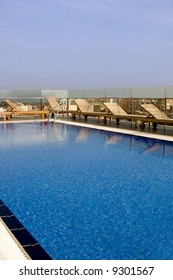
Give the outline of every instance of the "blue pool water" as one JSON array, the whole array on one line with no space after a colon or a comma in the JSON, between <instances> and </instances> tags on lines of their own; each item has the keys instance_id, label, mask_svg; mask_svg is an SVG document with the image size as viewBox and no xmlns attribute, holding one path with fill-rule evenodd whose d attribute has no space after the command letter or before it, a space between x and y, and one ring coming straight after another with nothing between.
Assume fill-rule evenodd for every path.
<instances>
[{"instance_id":1,"label":"blue pool water","mask_svg":"<svg viewBox=\"0 0 173 280\"><path fill-rule=\"evenodd\" d=\"M0 197L17 217L45 249L53 259L140 259L173 259L173 147L172 143L119 134L60 124L39 123L5 124L0 126Z\"/></svg>"}]
</instances>

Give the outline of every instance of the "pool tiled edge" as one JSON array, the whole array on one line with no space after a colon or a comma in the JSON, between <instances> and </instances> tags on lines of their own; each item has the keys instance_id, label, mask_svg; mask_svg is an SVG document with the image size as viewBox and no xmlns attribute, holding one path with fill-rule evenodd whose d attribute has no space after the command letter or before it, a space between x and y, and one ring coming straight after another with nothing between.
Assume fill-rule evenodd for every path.
<instances>
[{"instance_id":1,"label":"pool tiled edge","mask_svg":"<svg viewBox=\"0 0 173 280\"><path fill-rule=\"evenodd\" d=\"M8 251L9 240L11 240L13 247L14 245L14 251L13 256L14 260L16 255L16 260L24 255L24 259L41 260L51 260L51 258L47 253L38 243L33 237L27 230L13 214L9 209L3 202L4 201L0 200L0 214L1 228L3 229L4 233L4 238L3 242L4 246L6 246ZM5 255L7 256L3 256L2 249L0 245L0 259L11 259L11 256L8 254ZM8 243L5 245L6 241ZM11 237L10 239L8 238ZM18 252L20 251L21 253Z\"/></svg>"}]
</instances>

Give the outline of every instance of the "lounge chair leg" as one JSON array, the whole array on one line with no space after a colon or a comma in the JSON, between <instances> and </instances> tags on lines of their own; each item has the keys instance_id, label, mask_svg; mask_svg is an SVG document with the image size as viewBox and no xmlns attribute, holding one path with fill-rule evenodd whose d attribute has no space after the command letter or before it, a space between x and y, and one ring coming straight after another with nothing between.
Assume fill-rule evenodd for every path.
<instances>
[{"instance_id":1,"label":"lounge chair leg","mask_svg":"<svg viewBox=\"0 0 173 280\"><path fill-rule=\"evenodd\" d=\"M145 127L145 123L143 122L141 122L140 127L142 129L146 128Z\"/></svg>"},{"instance_id":2,"label":"lounge chair leg","mask_svg":"<svg viewBox=\"0 0 173 280\"><path fill-rule=\"evenodd\" d=\"M116 124L118 125L120 123L120 119L118 118L116 118Z\"/></svg>"},{"instance_id":3,"label":"lounge chair leg","mask_svg":"<svg viewBox=\"0 0 173 280\"><path fill-rule=\"evenodd\" d=\"M45 119L46 115L45 113L41 113L41 118L44 119Z\"/></svg>"},{"instance_id":4,"label":"lounge chair leg","mask_svg":"<svg viewBox=\"0 0 173 280\"><path fill-rule=\"evenodd\" d=\"M72 119L75 120L76 119L76 115L72 115Z\"/></svg>"},{"instance_id":5,"label":"lounge chair leg","mask_svg":"<svg viewBox=\"0 0 173 280\"><path fill-rule=\"evenodd\" d=\"M157 127L157 123L155 122L153 122L153 128L155 129Z\"/></svg>"},{"instance_id":6,"label":"lounge chair leg","mask_svg":"<svg viewBox=\"0 0 173 280\"><path fill-rule=\"evenodd\" d=\"M107 118L105 116L103 119L103 123L106 124L107 122Z\"/></svg>"}]
</instances>

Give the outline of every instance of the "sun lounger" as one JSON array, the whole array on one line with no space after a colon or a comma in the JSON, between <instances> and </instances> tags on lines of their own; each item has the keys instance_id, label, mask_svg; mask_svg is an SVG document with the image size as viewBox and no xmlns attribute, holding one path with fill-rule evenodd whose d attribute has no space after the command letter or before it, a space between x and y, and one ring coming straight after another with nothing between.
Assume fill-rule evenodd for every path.
<instances>
[{"instance_id":1,"label":"sun lounger","mask_svg":"<svg viewBox=\"0 0 173 280\"><path fill-rule=\"evenodd\" d=\"M31 116L31 115L33 116L40 115L43 120L49 112L48 110L33 110L23 111L21 110L19 105L15 103L8 99L5 100L6 102L10 107L11 108L9 114L10 112L10 117L18 115L17 116L23 115L21 116L27 116L27 115Z\"/></svg>"},{"instance_id":2,"label":"sun lounger","mask_svg":"<svg viewBox=\"0 0 173 280\"><path fill-rule=\"evenodd\" d=\"M10 100L8 99L5 100L6 102L10 107L10 111L17 111L18 105Z\"/></svg>"},{"instance_id":3,"label":"sun lounger","mask_svg":"<svg viewBox=\"0 0 173 280\"><path fill-rule=\"evenodd\" d=\"M62 111L62 109L60 105L57 101L55 97L47 97L48 105L49 103L49 108L52 113L60 113L58 112Z\"/></svg>"},{"instance_id":4,"label":"sun lounger","mask_svg":"<svg viewBox=\"0 0 173 280\"><path fill-rule=\"evenodd\" d=\"M49 121L52 115L53 117L54 115L54 120L55 120L58 114L63 114L67 113L67 110L63 110L59 103L57 101L55 97L46 97L47 100L49 105Z\"/></svg>"},{"instance_id":5,"label":"sun lounger","mask_svg":"<svg viewBox=\"0 0 173 280\"><path fill-rule=\"evenodd\" d=\"M103 122L104 121L106 117L111 117L105 112L94 112L94 109L92 105L88 103L89 102L85 99L76 99L74 100L77 106L77 111L69 111L69 112L72 116L73 119L76 119L76 116L83 116L86 121L88 117L97 117L99 122L100 118L103 118Z\"/></svg>"},{"instance_id":6,"label":"sun lounger","mask_svg":"<svg viewBox=\"0 0 173 280\"><path fill-rule=\"evenodd\" d=\"M150 115L156 119L159 119L157 120L161 119L164 120L162 119L166 119L166 120L170 118L166 115L166 114L161 111L153 104L142 104L141 107L145 109Z\"/></svg>"},{"instance_id":7,"label":"sun lounger","mask_svg":"<svg viewBox=\"0 0 173 280\"><path fill-rule=\"evenodd\" d=\"M79 111L84 112L94 112L94 109L92 105L88 103L89 102L85 99L75 99L75 102Z\"/></svg>"},{"instance_id":8,"label":"sun lounger","mask_svg":"<svg viewBox=\"0 0 173 280\"><path fill-rule=\"evenodd\" d=\"M116 103L104 103L105 106L108 110L109 111L114 115L119 116L128 116L127 112L124 111L121 106L120 106Z\"/></svg>"},{"instance_id":9,"label":"sun lounger","mask_svg":"<svg viewBox=\"0 0 173 280\"><path fill-rule=\"evenodd\" d=\"M161 111L153 104L141 104L141 107L145 109L149 114L150 123L151 122L153 123L153 127L156 128L158 123L159 124L168 125L168 124L173 125L173 119L170 119L166 114Z\"/></svg>"}]
</instances>

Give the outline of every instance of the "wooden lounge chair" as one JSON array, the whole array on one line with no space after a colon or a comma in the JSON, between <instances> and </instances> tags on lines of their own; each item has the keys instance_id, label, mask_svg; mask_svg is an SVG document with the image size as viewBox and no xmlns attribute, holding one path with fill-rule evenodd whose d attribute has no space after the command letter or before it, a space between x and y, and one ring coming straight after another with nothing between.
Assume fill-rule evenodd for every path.
<instances>
[{"instance_id":1,"label":"wooden lounge chair","mask_svg":"<svg viewBox=\"0 0 173 280\"><path fill-rule=\"evenodd\" d=\"M145 109L149 114L150 122L154 123L153 124L153 127L156 128L158 123L161 124L166 125L168 124L173 125L173 119L170 119L166 114L161 111L153 104L141 104L141 107Z\"/></svg>"},{"instance_id":2,"label":"wooden lounge chair","mask_svg":"<svg viewBox=\"0 0 173 280\"><path fill-rule=\"evenodd\" d=\"M47 100L49 105L49 121L52 115L54 117L54 121L55 120L58 114L63 114L67 113L67 110L63 110L59 103L57 101L55 97L46 97Z\"/></svg>"},{"instance_id":3,"label":"wooden lounge chair","mask_svg":"<svg viewBox=\"0 0 173 280\"><path fill-rule=\"evenodd\" d=\"M109 111L114 115L115 115L119 116L117 115L124 116L128 116L127 112L125 112L125 110L120 106L116 103L104 103L105 106L108 110Z\"/></svg>"},{"instance_id":4,"label":"wooden lounge chair","mask_svg":"<svg viewBox=\"0 0 173 280\"><path fill-rule=\"evenodd\" d=\"M62 109L60 105L57 101L55 97L49 97L45 98L47 99L49 106L50 111L53 113L60 113L58 112L62 111Z\"/></svg>"},{"instance_id":5,"label":"wooden lounge chair","mask_svg":"<svg viewBox=\"0 0 173 280\"><path fill-rule=\"evenodd\" d=\"M10 100L8 99L5 100L6 102L10 107L10 111L17 111L18 107L18 105Z\"/></svg>"},{"instance_id":6,"label":"wooden lounge chair","mask_svg":"<svg viewBox=\"0 0 173 280\"><path fill-rule=\"evenodd\" d=\"M87 120L88 117L97 117L99 122L100 118L103 118L103 121L107 118L111 116L106 113L107 112L94 112L94 108L91 104L90 105L86 99L76 99L74 100L77 106L77 111L69 111L69 112L72 116L73 119L76 119L77 114L79 117L82 116Z\"/></svg>"},{"instance_id":7,"label":"wooden lounge chair","mask_svg":"<svg viewBox=\"0 0 173 280\"><path fill-rule=\"evenodd\" d=\"M48 110L34 110L22 111L20 108L20 106L8 99L5 100L6 102L10 107L11 108L9 114L10 112L10 117L18 115L18 116L20 115L25 116L30 115L37 116L35 115L40 115L43 120L49 112Z\"/></svg>"},{"instance_id":8,"label":"wooden lounge chair","mask_svg":"<svg viewBox=\"0 0 173 280\"><path fill-rule=\"evenodd\" d=\"M79 111L84 112L94 112L94 109L92 105L88 103L89 102L85 99L75 99L75 102Z\"/></svg>"},{"instance_id":9,"label":"wooden lounge chair","mask_svg":"<svg viewBox=\"0 0 173 280\"><path fill-rule=\"evenodd\" d=\"M141 107L145 109L150 115L156 119L166 119L166 120L170 118L166 115L166 114L161 111L153 104L142 104Z\"/></svg>"}]
</instances>

